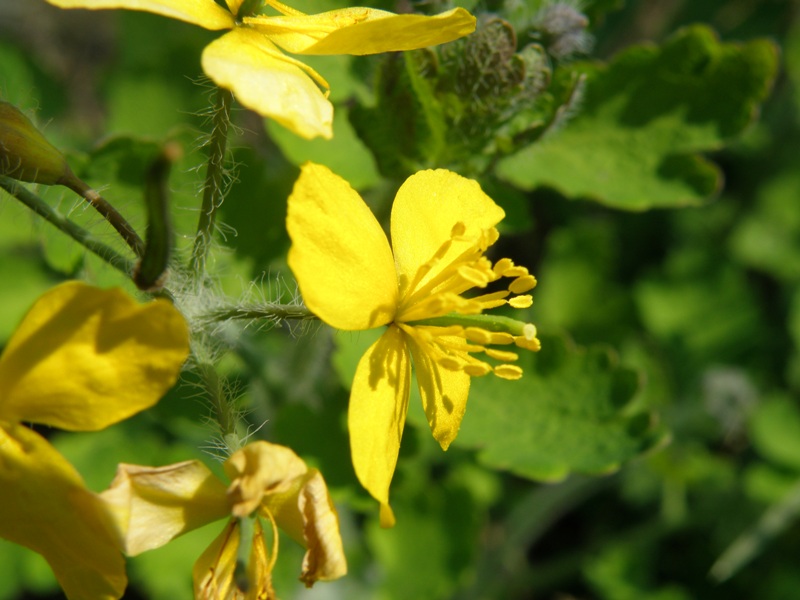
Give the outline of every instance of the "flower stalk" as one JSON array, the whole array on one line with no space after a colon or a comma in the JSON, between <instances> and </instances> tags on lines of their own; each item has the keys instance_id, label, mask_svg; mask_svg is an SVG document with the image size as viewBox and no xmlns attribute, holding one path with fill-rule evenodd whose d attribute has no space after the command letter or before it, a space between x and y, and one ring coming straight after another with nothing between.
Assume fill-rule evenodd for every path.
<instances>
[{"instance_id":1,"label":"flower stalk","mask_svg":"<svg viewBox=\"0 0 800 600\"><path fill-rule=\"evenodd\" d=\"M132 273L135 264L129 259L124 257L108 246L99 241L89 232L61 214L36 195L9 177L0 175L0 187L5 190L51 224L112 266L128 276Z\"/></svg>"},{"instance_id":2,"label":"flower stalk","mask_svg":"<svg viewBox=\"0 0 800 600\"><path fill-rule=\"evenodd\" d=\"M230 120L230 114L233 97L230 91L221 87L217 89L215 104L213 109L211 137L209 143L209 151L205 183L203 189L203 199L197 229L190 267L198 278L204 273L215 224L216 213L224 198L223 179L225 173L224 166Z\"/></svg>"},{"instance_id":3,"label":"flower stalk","mask_svg":"<svg viewBox=\"0 0 800 600\"><path fill-rule=\"evenodd\" d=\"M95 190L70 172L62 184L81 196L115 229L137 257L142 257L145 246L141 238L123 216Z\"/></svg>"},{"instance_id":4,"label":"flower stalk","mask_svg":"<svg viewBox=\"0 0 800 600\"><path fill-rule=\"evenodd\" d=\"M220 436L229 447L232 443L235 447L230 447L231 452L239 449L236 435L237 415L235 408L228 400L223 380L212 363L203 361L197 361L197 371L207 396L216 421L219 427Z\"/></svg>"},{"instance_id":5,"label":"flower stalk","mask_svg":"<svg viewBox=\"0 0 800 600\"><path fill-rule=\"evenodd\" d=\"M278 322L286 320L296 320L301 321L320 319L303 305L293 304L269 303L261 305L223 307L203 314L198 319L210 322L221 322L231 320L261 320L269 322Z\"/></svg>"}]
</instances>

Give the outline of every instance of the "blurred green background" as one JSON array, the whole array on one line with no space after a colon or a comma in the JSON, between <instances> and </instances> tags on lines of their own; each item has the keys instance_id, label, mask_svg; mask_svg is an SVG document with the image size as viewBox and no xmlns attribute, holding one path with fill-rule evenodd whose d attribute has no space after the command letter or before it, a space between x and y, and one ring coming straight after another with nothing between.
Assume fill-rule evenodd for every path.
<instances>
[{"instance_id":1,"label":"blurred green background","mask_svg":"<svg viewBox=\"0 0 800 600\"><path fill-rule=\"evenodd\" d=\"M520 360L527 373L522 382L476 379L458 441L444 454L430 437L417 399L413 400L391 496L399 523L392 531L379 529L375 504L358 485L349 462L346 415L349 380L371 334L334 333L327 328L220 327L215 333L232 350L221 365L256 437L289 445L324 473L340 512L350 575L306 591L297 580L303 550L285 539L276 567L275 588L283 599L631 599L800 598L800 284L800 3L796 0L600 0L559 4L537 0L495 0L462 4L483 18L473 40L404 55L308 59L331 84L336 113L334 141L305 141L245 110L235 110L231 157L236 167L211 265L220 285L212 294L242 302L294 297L284 223L286 199L302 161L320 161L352 182L383 221L401 180L418 168L446 167L476 178L507 213L495 257L511 256L540 279L528 317L539 326L544 350ZM202 144L211 87L198 66L202 47L219 34L148 14L117 11L60 11L39 0L0 0L0 98L18 105L67 156L73 169L141 228L145 220L141 201L143 173L166 139L180 142L185 153L169 179L179 251L185 252L193 236L203 164ZM98 434L46 433L98 491L109 484L117 462L160 464L208 456L208 409L188 378L154 410ZM54 283L73 276L134 289L110 268L0 193L0 343L4 343L31 302ZM129 562L129 598L191 598L191 565L222 526L217 523ZM42 558L0 539L0 598L59 598L57 585ZM41 197L116 247L115 234L66 190L37 187ZM383 2L381 8L438 12L445 5ZM310 1L296 8L314 13L337 6L334 0ZM552 21L563 6L588 22Z\"/></svg>"}]
</instances>

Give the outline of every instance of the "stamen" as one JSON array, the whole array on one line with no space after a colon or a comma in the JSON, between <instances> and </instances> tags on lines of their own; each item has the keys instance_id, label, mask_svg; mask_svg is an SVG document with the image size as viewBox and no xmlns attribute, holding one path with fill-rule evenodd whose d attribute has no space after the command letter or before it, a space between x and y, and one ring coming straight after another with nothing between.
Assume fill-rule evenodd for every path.
<instances>
[{"instance_id":1,"label":"stamen","mask_svg":"<svg viewBox=\"0 0 800 600\"><path fill-rule=\"evenodd\" d=\"M516 380L521 378L523 374L522 370L519 366L515 365L506 365L508 364L495 367L494 371L495 375L501 378L509 380Z\"/></svg>"},{"instance_id":2,"label":"stamen","mask_svg":"<svg viewBox=\"0 0 800 600\"><path fill-rule=\"evenodd\" d=\"M523 276L528 275L528 271L526 267L514 265L505 271L502 276L508 278L515 277L519 277Z\"/></svg>"},{"instance_id":3,"label":"stamen","mask_svg":"<svg viewBox=\"0 0 800 600\"><path fill-rule=\"evenodd\" d=\"M401 287L401 294L414 289L425 277L432 269L446 254L452 246L454 234L460 231L459 224L464 228L464 223L456 223L451 230L451 237L442 244L441 244L432 257L420 266L415 274L413 279L407 286Z\"/></svg>"},{"instance_id":4,"label":"stamen","mask_svg":"<svg viewBox=\"0 0 800 600\"><path fill-rule=\"evenodd\" d=\"M491 345L507 345L513 343L515 338L510 334L506 332L491 332Z\"/></svg>"},{"instance_id":5,"label":"stamen","mask_svg":"<svg viewBox=\"0 0 800 600\"><path fill-rule=\"evenodd\" d=\"M493 371L492 370L491 366L485 363L481 362L476 362L476 363L468 365L463 368L463 372L472 377L476 377L483 376Z\"/></svg>"},{"instance_id":6,"label":"stamen","mask_svg":"<svg viewBox=\"0 0 800 600\"><path fill-rule=\"evenodd\" d=\"M491 348L486 348L485 351L486 355L493 359L505 362L513 362L519 359L519 355L514 352L499 350Z\"/></svg>"},{"instance_id":7,"label":"stamen","mask_svg":"<svg viewBox=\"0 0 800 600\"><path fill-rule=\"evenodd\" d=\"M530 339L520 336L516 336L518 337L514 337L514 344L518 347L535 352L541 350L541 345L540 341L536 338Z\"/></svg>"},{"instance_id":8,"label":"stamen","mask_svg":"<svg viewBox=\"0 0 800 600\"><path fill-rule=\"evenodd\" d=\"M468 282L472 284L472 287L485 287L491 281L490 276L480 269L476 269L473 265L465 265L458 268L458 275Z\"/></svg>"},{"instance_id":9,"label":"stamen","mask_svg":"<svg viewBox=\"0 0 800 600\"><path fill-rule=\"evenodd\" d=\"M533 302L533 299L531 295L519 295L521 296L516 296L508 300L508 304L514 308L521 309L527 308L531 306Z\"/></svg>"},{"instance_id":10,"label":"stamen","mask_svg":"<svg viewBox=\"0 0 800 600\"><path fill-rule=\"evenodd\" d=\"M530 290L536 286L537 282L534 276L526 273L525 275L518 277L509 285L508 289L515 294L520 294Z\"/></svg>"},{"instance_id":11,"label":"stamen","mask_svg":"<svg viewBox=\"0 0 800 600\"><path fill-rule=\"evenodd\" d=\"M513 266L513 261L508 258L502 258L495 263L493 270L498 277L502 277L504 272L509 268Z\"/></svg>"},{"instance_id":12,"label":"stamen","mask_svg":"<svg viewBox=\"0 0 800 600\"><path fill-rule=\"evenodd\" d=\"M462 370L464 366L463 363L457 360L453 357L445 356L435 361L435 362L444 368L453 371L458 371Z\"/></svg>"},{"instance_id":13,"label":"stamen","mask_svg":"<svg viewBox=\"0 0 800 600\"><path fill-rule=\"evenodd\" d=\"M483 345L487 345L492 343L492 334L486 330L476 327L468 327L463 330L465 338L470 341Z\"/></svg>"},{"instance_id":14,"label":"stamen","mask_svg":"<svg viewBox=\"0 0 800 600\"><path fill-rule=\"evenodd\" d=\"M434 277L419 289L415 289L424 278L416 275L413 281L404 291L406 297L403 303L404 306L409 306L428 296L435 292L450 291L459 295L465 291L475 286L472 281L465 278L457 279L458 270L461 265L469 265L481 271L485 271L491 282L497 279L491 276L491 264L483 255L486 249L497 240L498 234L495 228L482 231L476 240L469 240L457 237L452 237L445 243L451 245L453 241L472 242L460 255L451 260L448 266L443 269ZM450 234L461 233L461 223L456 223ZM446 284L448 285L443 289L436 289Z\"/></svg>"}]
</instances>

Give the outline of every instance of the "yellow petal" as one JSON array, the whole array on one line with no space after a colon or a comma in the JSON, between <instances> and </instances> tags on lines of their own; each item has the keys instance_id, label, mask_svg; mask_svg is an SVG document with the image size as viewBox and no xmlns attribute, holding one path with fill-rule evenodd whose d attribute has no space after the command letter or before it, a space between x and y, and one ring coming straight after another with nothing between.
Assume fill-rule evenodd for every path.
<instances>
[{"instance_id":1,"label":"yellow petal","mask_svg":"<svg viewBox=\"0 0 800 600\"><path fill-rule=\"evenodd\" d=\"M231 14L235 16L237 15L240 8L244 1L245 0L226 0L226 3Z\"/></svg>"},{"instance_id":2,"label":"yellow petal","mask_svg":"<svg viewBox=\"0 0 800 600\"><path fill-rule=\"evenodd\" d=\"M119 465L116 476L109 489L100 495L112 513L125 553L132 556L163 545L181 534L221 518L229 514L225 485L221 482L199 461L187 461L164 467L145 467L123 464Z\"/></svg>"},{"instance_id":3,"label":"yellow petal","mask_svg":"<svg viewBox=\"0 0 800 600\"><path fill-rule=\"evenodd\" d=\"M13 335L0 359L0 419L8 421L32 421L70 430L97 430L124 419L155 404L174 384L189 350L187 326L181 314L167 301L161 300L140 305L120 289L102 290L77 282L68 282L51 289L35 303Z\"/></svg>"},{"instance_id":4,"label":"yellow petal","mask_svg":"<svg viewBox=\"0 0 800 600\"><path fill-rule=\"evenodd\" d=\"M440 444L443 450L447 449L458 433L466 407L470 385L470 376L461 370L455 371L440 367L422 348L411 335L409 344L424 411L434 437ZM456 344L465 342L464 338L444 338L442 342Z\"/></svg>"},{"instance_id":5,"label":"yellow petal","mask_svg":"<svg viewBox=\"0 0 800 600\"><path fill-rule=\"evenodd\" d=\"M339 526L338 516L323 478L318 470L312 469L300 477L293 480L291 485L278 492L271 492L265 496L263 506L265 511L272 514L278 526L289 534L299 543L307 549L303 562L301 579L309 588L318 580L329 581L346 575L347 568Z\"/></svg>"},{"instance_id":6,"label":"yellow petal","mask_svg":"<svg viewBox=\"0 0 800 600\"><path fill-rule=\"evenodd\" d=\"M50 4L67 9L77 8L90 9L125 9L150 12L190 23L211 30L229 29L235 26L234 16L211 0L47 0Z\"/></svg>"},{"instance_id":7,"label":"yellow petal","mask_svg":"<svg viewBox=\"0 0 800 600\"><path fill-rule=\"evenodd\" d=\"M241 534L238 520L232 519L223 531L200 557L195 564L193 571L195 598L199 600L272 600L276 598L271 582L271 565L264 541L264 535L261 523L257 520L253 525L255 529L246 572L249 589L245 592L239 589L234 580L238 547L240 542Z\"/></svg>"},{"instance_id":8,"label":"yellow petal","mask_svg":"<svg viewBox=\"0 0 800 600\"><path fill-rule=\"evenodd\" d=\"M397 301L397 283L393 258L386 236L368 207L348 183L324 166L308 163L303 166L288 203L287 229L292 240L288 261L308 308L331 326L345 330L362 330L388 323L394 318Z\"/></svg>"},{"instance_id":9,"label":"yellow petal","mask_svg":"<svg viewBox=\"0 0 800 600\"><path fill-rule=\"evenodd\" d=\"M285 55L264 36L249 28L238 27L205 47L202 57L203 70L216 84L233 92L242 105L276 121L300 136L310 139L319 136L331 139L333 107L312 78L327 88L327 84L313 69Z\"/></svg>"},{"instance_id":10,"label":"yellow petal","mask_svg":"<svg viewBox=\"0 0 800 600\"><path fill-rule=\"evenodd\" d=\"M0 537L28 547L42 555L49 563L65 593L72 600L116 599L121 597L126 585L124 561L114 535L110 516L97 496L86 489L78 473L49 443L34 432L21 425L9 425L0 428L0 532Z\"/></svg>"},{"instance_id":11,"label":"yellow petal","mask_svg":"<svg viewBox=\"0 0 800 600\"><path fill-rule=\"evenodd\" d=\"M292 487L295 481L307 473L308 469L304 462L290 448L262 441L257 441L246 446L232 455L225 464L225 471L232 482L227 491L228 500L234 516L243 517L250 515L260 504L266 491L281 492Z\"/></svg>"},{"instance_id":12,"label":"yellow petal","mask_svg":"<svg viewBox=\"0 0 800 600\"><path fill-rule=\"evenodd\" d=\"M256 17L245 19L246 23L268 35L273 42L290 52L299 54L322 55L340 54L361 55L416 49L448 42L472 33L476 23L476 18L460 7L435 16L428 16L407 14L399 15L379 10L358 7L342 9L319 14L299 17Z\"/></svg>"},{"instance_id":13,"label":"yellow petal","mask_svg":"<svg viewBox=\"0 0 800 600\"><path fill-rule=\"evenodd\" d=\"M348 424L353 465L358 479L371 495L383 505L388 505L389 487L396 466L402 434L408 407L410 372L409 357L404 334L393 324L368 350L359 362L351 391L348 413Z\"/></svg>"},{"instance_id":14,"label":"yellow petal","mask_svg":"<svg viewBox=\"0 0 800 600\"><path fill-rule=\"evenodd\" d=\"M504 211L498 206L482 191L478 183L446 170L427 170L418 172L407 179L398 191L392 208L391 225L391 237L398 275L413 280L418 268L430 260L451 236L454 226L462 222L466 229L461 237L465 240L476 240L484 230L494 226L504 217ZM454 241L450 248L419 284L424 283L435 276L470 245L471 241Z\"/></svg>"}]
</instances>

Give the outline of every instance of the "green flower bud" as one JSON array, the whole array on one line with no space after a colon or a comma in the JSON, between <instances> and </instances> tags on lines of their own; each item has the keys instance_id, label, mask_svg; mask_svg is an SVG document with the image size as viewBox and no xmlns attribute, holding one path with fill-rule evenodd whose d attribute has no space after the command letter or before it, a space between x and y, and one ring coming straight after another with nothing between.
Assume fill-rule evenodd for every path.
<instances>
[{"instance_id":1,"label":"green flower bud","mask_svg":"<svg viewBox=\"0 0 800 600\"><path fill-rule=\"evenodd\" d=\"M27 117L14 106L4 101L0 101L0 174L25 182L53 185L65 183L70 177L74 177L64 157L35 127Z\"/></svg>"}]
</instances>

